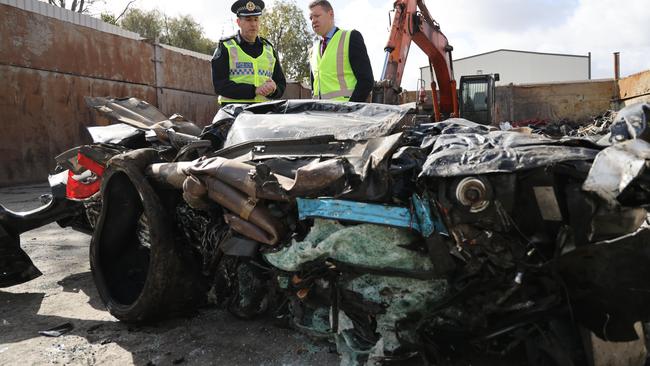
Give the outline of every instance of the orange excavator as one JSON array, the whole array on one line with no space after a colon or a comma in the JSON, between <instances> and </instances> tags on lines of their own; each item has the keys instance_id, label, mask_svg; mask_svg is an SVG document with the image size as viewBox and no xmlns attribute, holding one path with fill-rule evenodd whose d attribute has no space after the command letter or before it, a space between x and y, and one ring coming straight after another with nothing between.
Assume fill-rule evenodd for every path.
<instances>
[{"instance_id":1,"label":"orange excavator","mask_svg":"<svg viewBox=\"0 0 650 366\"><path fill-rule=\"evenodd\" d=\"M402 78L411 43L414 42L428 56L430 69L435 73L435 79L431 77L432 103L433 109L431 117L432 121L440 121L445 118L459 117L459 98L457 91L457 86L453 71L452 54L453 47L449 43L447 37L441 32L440 26L431 16L423 0L395 0L393 9L394 13L388 42L385 48L386 57L380 81L376 83L371 100L376 103L398 104ZM490 123L491 111L494 101L494 82L495 78L490 75L476 75L471 78L471 84L464 85L461 77L461 89L470 90L485 89L481 102L486 108L486 112L480 116L485 121L475 121L481 123ZM466 97L465 104L474 103L470 97ZM460 97L461 105L464 98L465 91Z\"/></svg>"}]
</instances>

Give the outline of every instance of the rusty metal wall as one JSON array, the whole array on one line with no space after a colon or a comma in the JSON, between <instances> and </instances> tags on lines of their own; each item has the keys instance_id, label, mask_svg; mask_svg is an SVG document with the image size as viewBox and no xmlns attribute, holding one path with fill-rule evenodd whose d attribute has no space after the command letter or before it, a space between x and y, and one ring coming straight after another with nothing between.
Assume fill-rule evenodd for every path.
<instances>
[{"instance_id":1,"label":"rusty metal wall","mask_svg":"<svg viewBox=\"0 0 650 366\"><path fill-rule=\"evenodd\" d=\"M112 34L27 11L0 3L0 122L5 130L0 136L0 186L44 180L54 166L53 157L67 149L87 141L85 126L92 125L92 117L83 100L84 96L137 97L157 106L166 114L179 113L201 125L209 124L217 109L211 83L209 56L199 56L191 52L178 52L172 48L158 47L146 42Z\"/></svg>"},{"instance_id":2,"label":"rusty metal wall","mask_svg":"<svg viewBox=\"0 0 650 366\"><path fill-rule=\"evenodd\" d=\"M312 98L311 94L311 90L306 88L299 82L292 81L288 81L283 96L282 94L282 99L310 99Z\"/></svg>"},{"instance_id":3,"label":"rusty metal wall","mask_svg":"<svg viewBox=\"0 0 650 366\"><path fill-rule=\"evenodd\" d=\"M175 113L181 114L187 119L195 122L197 125L202 127L210 124L218 109L215 96L211 95L180 91L172 89L164 89L158 91L158 97L159 108L164 115L169 116Z\"/></svg>"},{"instance_id":4,"label":"rusty metal wall","mask_svg":"<svg viewBox=\"0 0 650 366\"><path fill-rule=\"evenodd\" d=\"M167 115L178 113L201 126L209 124L218 109L212 83L210 61L212 56L200 54L163 45L155 45L155 53L157 97L157 105L162 112Z\"/></svg>"},{"instance_id":5,"label":"rusty metal wall","mask_svg":"<svg viewBox=\"0 0 650 366\"><path fill-rule=\"evenodd\" d=\"M82 98L87 95L131 95L151 102L155 100L155 91L153 87L108 81L7 65L0 65L0 79L3 83L0 87L0 121L3 130L0 136L0 185L9 185L25 182L43 181L54 166L53 157L69 148L89 141L84 127L91 124L92 117Z\"/></svg>"},{"instance_id":6,"label":"rusty metal wall","mask_svg":"<svg viewBox=\"0 0 650 366\"><path fill-rule=\"evenodd\" d=\"M603 80L567 83L540 84L522 85L511 85L496 88L496 111L493 122L509 121L536 120L558 121L565 120L579 122L584 122L615 107L612 103L617 97L616 88L616 83L612 80Z\"/></svg>"},{"instance_id":7,"label":"rusty metal wall","mask_svg":"<svg viewBox=\"0 0 650 366\"><path fill-rule=\"evenodd\" d=\"M650 70L646 70L646 71L631 75L618 81L619 97L619 101L624 105L628 105L641 102L650 103Z\"/></svg>"},{"instance_id":8,"label":"rusty metal wall","mask_svg":"<svg viewBox=\"0 0 650 366\"><path fill-rule=\"evenodd\" d=\"M30 12L6 5L0 5L0 64L11 65L109 80L116 80L139 84L154 85L154 70L151 63L153 47L147 43L106 33Z\"/></svg>"}]
</instances>

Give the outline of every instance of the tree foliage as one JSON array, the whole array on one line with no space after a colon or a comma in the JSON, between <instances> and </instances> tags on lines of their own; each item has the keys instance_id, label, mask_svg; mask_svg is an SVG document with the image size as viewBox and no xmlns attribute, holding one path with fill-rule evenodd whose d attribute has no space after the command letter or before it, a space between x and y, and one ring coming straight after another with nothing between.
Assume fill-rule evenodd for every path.
<instances>
[{"instance_id":1,"label":"tree foliage","mask_svg":"<svg viewBox=\"0 0 650 366\"><path fill-rule=\"evenodd\" d=\"M216 46L216 42L209 39L204 36L203 29L191 16L170 17L156 10L146 11L138 9L130 9L124 13L118 21L114 15L105 13L101 15L103 20L139 34L143 37L148 39L157 40L161 43L206 54L212 54Z\"/></svg>"},{"instance_id":2,"label":"tree foliage","mask_svg":"<svg viewBox=\"0 0 650 366\"><path fill-rule=\"evenodd\" d=\"M260 34L267 39L273 44L279 55L284 72L288 79L299 80L309 76L309 68L308 51L312 41L312 36L307 24L306 19L303 12L293 0L278 0L274 4L260 19Z\"/></svg>"},{"instance_id":3,"label":"tree foliage","mask_svg":"<svg viewBox=\"0 0 650 366\"><path fill-rule=\"evenodd\" d=\"M68 3L66 0L46 0L51 5L52 5L70 10L75 12L82 13L87 13L91 7L97 0L73 0Z\"/></svg>"},{"instance_id":4,"label":"tree foliage","mask_svg":"<svg viewBox=\"0 0 650 366\"><path fill-rule=\"evenodd\" d=\"M117 17L113 14L105 12L100 14L100 17L103 22L115 25L117 25Z\"/></svg>"},{"instance_id":5,"label":"tree foliage","mask_svg":"<svg viewBox=\"0 0 650 366\"><path fill-rule=\"evenodd\" d=\"M137 9L130 9L124 16L117 25L123 28L136 33L145 38L154 40L158 37L162 43L164 19L163 15L158 10L144 11Z\"/></svg>"}]
</instances>

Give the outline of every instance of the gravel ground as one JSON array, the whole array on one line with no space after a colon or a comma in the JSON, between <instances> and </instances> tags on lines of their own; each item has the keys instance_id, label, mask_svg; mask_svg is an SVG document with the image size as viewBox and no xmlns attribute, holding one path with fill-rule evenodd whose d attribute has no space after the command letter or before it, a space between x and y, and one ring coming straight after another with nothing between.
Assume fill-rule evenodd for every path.
<instances>
[{"instance_id":1,"label":"gravel ground","mask_svg":"<svg viewBox=\"0 0 650 366\"><path fill-rule=\"evenodd\" d=\"M40 365L49 364L82 365L108 364L121 365L162 365L179 364L202 365L336 365L340 362L333 345L318 343L293 330L279 327L273 319L263 318L247 321L238 319L226 312L215 308L204 308L191 318L173 319L150 326L133 326L119 322L106 311L95 289L88 261L89 236L51 224L21 235L21 245L44 275L28 283L0 290L0 365ZM48 193L49 189L45 184L0 189L0 203L11 210L28 210L39 206L39 194ZM74 329L61 337L42 337L38 332L70 322Z\"/></svg>"}]
</instances>

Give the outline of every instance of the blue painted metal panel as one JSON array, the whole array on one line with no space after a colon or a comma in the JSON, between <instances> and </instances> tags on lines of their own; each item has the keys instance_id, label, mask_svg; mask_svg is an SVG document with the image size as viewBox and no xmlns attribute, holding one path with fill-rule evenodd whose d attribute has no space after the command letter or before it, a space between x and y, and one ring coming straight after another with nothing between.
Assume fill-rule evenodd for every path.
<instances>
[{"instance_id":1,"label":"blue painted metal panel","mask_svg":"<svg viewBox=\"0 0 650 366\"><path fill-rule=\"evenodd\" d=\"M445 233L446 231L443 223L436 217L432 217L428 202L413 194L411 201L413 207L402 207L326 198L320 199L306 199L296 198L300 219L313 218L320 218L359 222L407 228L420 232L424 236L429 236L435 231Z\"/></svg>"}]
</instances>

